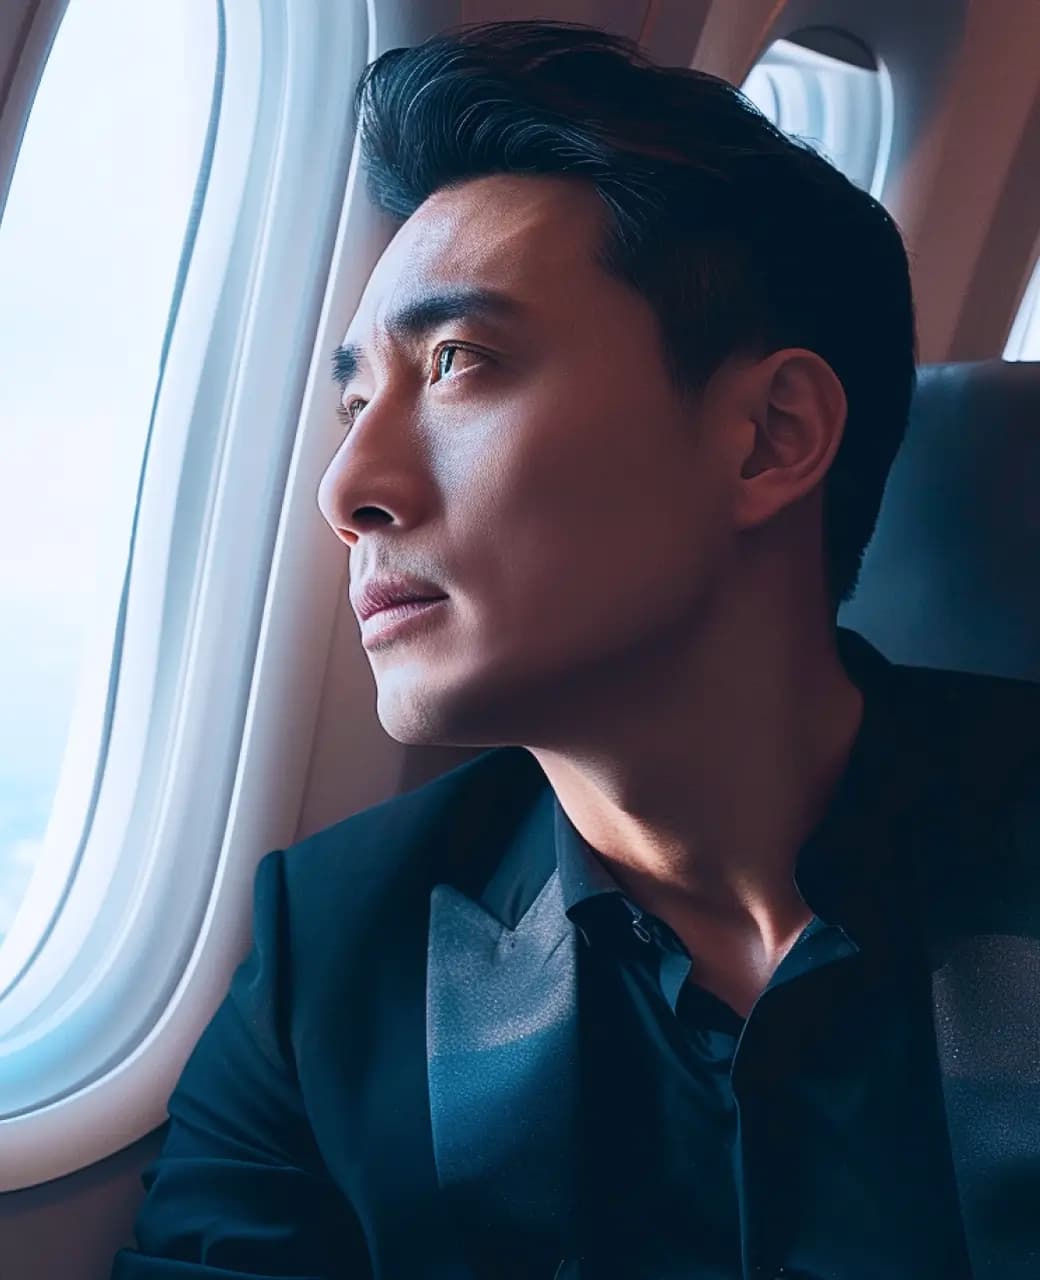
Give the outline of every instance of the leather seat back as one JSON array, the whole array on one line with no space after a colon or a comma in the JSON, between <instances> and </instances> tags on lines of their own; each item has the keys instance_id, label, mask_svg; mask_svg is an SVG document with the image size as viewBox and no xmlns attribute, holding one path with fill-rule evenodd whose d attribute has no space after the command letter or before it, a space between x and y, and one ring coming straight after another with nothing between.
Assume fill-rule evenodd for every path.
<instances>
[{"instance_id":1,"label":"leather seat back","mask_svg":"<svg viewBox=\"0 0 1040 1280\"><path fill-rule=\"evenodd\" d=\"M894 662L1040 681L1040 362L985 361L922 366L905 439L893 463L873 538L866 551L857 593L838 612L838 623L859 632Z\"/></svg>"}]
</instances>

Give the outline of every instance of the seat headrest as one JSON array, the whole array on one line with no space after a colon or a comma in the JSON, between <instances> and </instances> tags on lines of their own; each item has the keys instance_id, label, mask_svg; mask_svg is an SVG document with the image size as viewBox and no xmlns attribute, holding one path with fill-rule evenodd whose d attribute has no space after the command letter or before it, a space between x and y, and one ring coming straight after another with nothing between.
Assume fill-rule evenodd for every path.
<instances>
[{"instance_id":1,"label":"seat headrest","mask_svg":"<svg viewBox=\"0 0 1040 1280\"><path fill-rule=\"evenodd\" d=\"M890 472L874 536L866 550L857 594L839 610L838 623L859 632L894 662L1040 681L1040 362L985 361L920 367L906 436Z\"/></svg>"}]
</instances>

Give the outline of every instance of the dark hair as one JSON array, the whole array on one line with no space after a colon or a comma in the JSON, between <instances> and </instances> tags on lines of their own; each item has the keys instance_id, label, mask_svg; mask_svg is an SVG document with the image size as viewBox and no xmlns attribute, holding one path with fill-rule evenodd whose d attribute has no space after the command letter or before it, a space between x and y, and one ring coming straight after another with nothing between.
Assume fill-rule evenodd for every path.
<instances>
[{"instance_id":1,"label":"dark hair","mask_svg":"<svg viewBox=\"0 0 1040 1280\"><path fill-rule=\"evenodd\" d=\"M391 49L365 68L354 97L370 197L385 211L405 220L435 191L493 173L572 175L592 183L611 212L609 233L596 254L602 267L642 293L657 313L668 372L679 393L696 392L727 357L797 347L812 349L828 362L844 386L849 408L843 440L824 483L824 554L834 612L855 590L865 547L872 536L888 472L904 434L915 374L914 317L907 258L898 229L886 210L808 146L781 133L733 85L700 71L655 65L631 41L574 23L516 21L461 25L412 48Z\"/></svg>"}]
</instances>

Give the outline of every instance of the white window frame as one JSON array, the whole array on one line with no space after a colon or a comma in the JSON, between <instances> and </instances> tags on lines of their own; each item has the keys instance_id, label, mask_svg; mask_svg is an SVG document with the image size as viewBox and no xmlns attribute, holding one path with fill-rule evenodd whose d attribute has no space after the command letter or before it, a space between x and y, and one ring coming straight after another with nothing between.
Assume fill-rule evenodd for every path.
<instances>
[{"instance_id":1,"label":"white window frame","mask_svg":"<svg viewBox=\"0 0 1040 1280\"><path fill-rule=\"evenodd\" d=\"M878 59L876 70L862 68L781 37L768 46L745 80L745 92L753 76L758 82L756 93L768 87L776 105L776 113L767 113L782 130L816 145L852 180L880 200L892 146L894 111L891 78L885 65Z\"/></svg>"},{"instance_id":2,"label":"white window frame","mask_svg":"<svg viewBox=\"0 0 1040 1280\"><path fill-rule=\"evenodd\" d=\"M153 731L145 701L158 669L159 633L168 644L180 642L184 632L137 613L143 625L127 635L128 573L124 580L114 635L107 614L92 628L86 625L86 647L67 739L41 854L0 953L0 1053L10 1061L27 1041L8 1033L51 996L73 965L85 962L84 941L104 913L105 900L118 873L121 828L130 818L110 805L98 813L103 783L126 804L132 803L146 753L145 739ZM209 254L213 267L207 302L214 303L242 197L249 150L229 162L227 147L253 129L257 91L256 71L244 87L232 79L231 94L215 93L225 148L219 157L225 182L210 191L205 179L215 155L207 137L200 180L207 206L207 231L224 233L191 244L189 262L197 274L199 254ZM190 408L176 402L176 386L162 373L157 401L166 409L180 409L184 418L173 432L157 412L145 448L142 479L167 466L183 468L187 463L183 444ZM168 574L175 569L163 557L167 548L144 544L141 526L164 515L138 491L130 563L153 580L152 589L161 600ZM20 1101L9 1092L19 1063L0 1075L0 1117L16 1111ZM195 305L189 317L202 333L214 318ZM190 361L183 359L169 371L176 378L190 372ZM47 947L49 933L63 928L62 947ZM258 32L253 30L250 56L258 68ZM175 290L172 313L185 301L183 291ZM117 693L126 700L117 721L114 713ZM38 1098L41 1081L29 1074L30 1089ZM91 892L75 887L77 877L90 882ZM96 851L104 847L108 858L103 862ZM73 920L79 923L79 933L69 932ZM178 332L174 313L171 333Z\"/></svg>"},{"instance_id":3,"label":"white window frame","mask_svg":"<svg viewBox=\"0 0 1040 1280\"><path fill-rule=\"evenodd\" d=\"M1003 353L1003 359L1007 361L1040 361L1040 254L1035 257L1034 266L1015 314Z\"/></svg>"},{"instance_id":4,"label":"white window frame","mask_svg":"<svg viewBox=\"0 0 1040 1280\"><path fill-rule=\"evenodd\" d=\"M265 852L294 842L325 667L348 559L316 509L317 486L339 441L328 359L393 228L361 195L351 98L362 67L383 49L413 43L462 17L458 0L432 0L421 8L357 0L301 5L292 0L236 0L226 6L226 76L210 178L156 405L124 595L107 741L86 837L64 883L48 868L59 893L32 884L30 910L51 922L43 938L21 933L17 979L0 1000L0 1193L46 1182L106 1158L164 1123L168 1098L248 946L255 867Z\"/></svg>"}]
</instances>

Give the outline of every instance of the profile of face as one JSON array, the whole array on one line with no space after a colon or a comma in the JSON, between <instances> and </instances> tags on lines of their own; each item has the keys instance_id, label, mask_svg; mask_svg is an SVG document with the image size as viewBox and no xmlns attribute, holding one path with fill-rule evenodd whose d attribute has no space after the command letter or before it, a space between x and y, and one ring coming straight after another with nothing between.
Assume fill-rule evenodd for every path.
<instances>
[{"instance_id":1,"label":"profile of face","mask_svg":"<svg viewBox=\"0 0 1040 1280\"><path fill-rule=\"evenodd\" d=\"M368 579L397 574L429 578L448 598L387 641L365 640L377 687L377 714L388 735L405 744L532 745L558 741L581 709L609 699L619 683L688 643L717 582L731 571L737 548L734 520L743 465L754 443L749 384L739 363L725 363L695 400L677 394L666 371L657 320L649 302L594 261L609 214L591 185L554 176L492 175L435 193L401 227L377 264L343 341L362 353L341 397L351 423L319 486L318 508L350 551L352 594ZM430 295L471 291L495 294L501 305L470 308L419 333L402 331L394 316Z\"/></svg>"}]
</instances>

